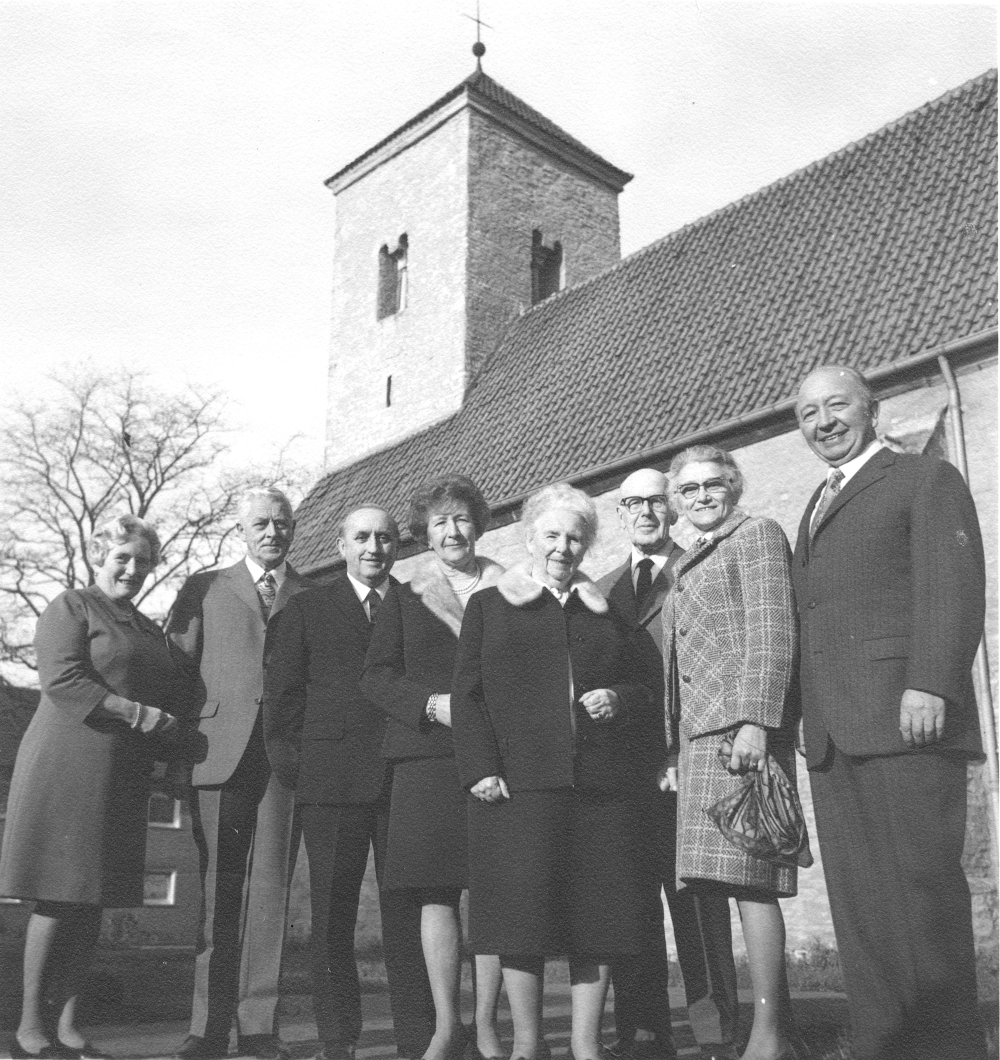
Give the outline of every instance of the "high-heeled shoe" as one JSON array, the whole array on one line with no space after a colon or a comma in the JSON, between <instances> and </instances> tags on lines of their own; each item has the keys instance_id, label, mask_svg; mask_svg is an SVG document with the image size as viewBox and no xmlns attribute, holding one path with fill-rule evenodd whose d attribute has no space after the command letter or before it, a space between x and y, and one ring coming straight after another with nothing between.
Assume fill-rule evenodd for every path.
<instances>
[{"instance_id":1,"label":"high-heeled shoe","mask_svg":"<svg viewBox=\"0 0 1000 1060\"><path fill-rule=\"evenodd\" d=\"M10 1045L11 1057L15 1060L55 1060L59 1056L55 1051L55 1047L51 1044L44 1046L38 1053L33 1053L23 1048L15 1035Z\"/></svg>"}]
</instances>

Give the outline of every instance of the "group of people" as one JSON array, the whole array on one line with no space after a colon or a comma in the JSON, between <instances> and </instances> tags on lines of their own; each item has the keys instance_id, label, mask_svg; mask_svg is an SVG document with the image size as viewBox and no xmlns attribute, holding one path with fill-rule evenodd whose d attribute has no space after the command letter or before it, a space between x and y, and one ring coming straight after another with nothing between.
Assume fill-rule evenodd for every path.
<instances>
[{"instance_id":1,"label":"group of people","mask_svg":"<svg viewBox=\"0 0 1000 1060\"><path fill-rule=\"evenodd\" d=\"M631 552L620 566L595 583L580 568L598 532L597 508L585 492L562 483L540 489L522 507L526 559L508 569L476 554L491 515L480 489L464 474L443 474L418 487L410 502L409 533L429 551L406 584L391 576L401 534L387 508L366 503L343 518L338 545L346 570L329 585L310 584L286 563L295 521L280 490L249 490L238 514L247 557L230 568L194 575L182 588L163 633L131 604L159 555L151 526L127 515L95 533L89 548L95 584L61 594L39 619L36 641L43 697L18 752L0 861L0 894L36 901L25 939L23 1015L11 1051L18 1057L100 1057L77 1027L76 1003L98 935L102 907L141 905L149 767L160 758L178 791L188 791L201 871L202 904L190 1035L175 1054L184 1060L225 1058L235 1023L239 1054L274 1060L288 1055L277 1033L277 990L290 867L302 830L310 867L312 985L321 1060L351 1060L363 1026L354 939L362 878L373 851L397 1053L412 1060L500 1060L508 1055L496 1029L499 993L505 989L513 1021L513 1060L542 1060L548 1053L541 1022L545 959L567 955L571 982L570 1060L670 1060L673 1049L661 887L670 912L691 1020L705 1057L782 1060L805 1055L789 1002L780 898L797 894L795 862L751 853L726 837L707 812L764 769L781 770L794 789L796 743L805 755L858 1060L985 1060L977 1012L970 897L960 863L966 811L965 764L982 756L970 671L984 623L983 543L968 487L949 463L892 452L876 440L878 402L858 371L825 365L803 380L796 411L805 442L831 469L806 506L793 555L778 523L742 511L743 475L729 452L704 444L677 454L667 473L643 468L621 482L617 515ZM738 904L755 999L749 1034L740 1031L728 901ZM464 1027L459 1009L464 889L475 986L475 1025ZM601 1020L612 980L617 1042L601 1044ZM697 533L687 552L669 534L679 516Z\"/></svg>"}]
</instances>

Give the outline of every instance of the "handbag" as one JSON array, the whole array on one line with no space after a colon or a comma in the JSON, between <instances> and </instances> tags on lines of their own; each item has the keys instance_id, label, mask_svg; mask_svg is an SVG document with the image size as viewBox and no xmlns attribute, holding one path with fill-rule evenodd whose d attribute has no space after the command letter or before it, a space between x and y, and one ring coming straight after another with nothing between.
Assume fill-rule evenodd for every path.
<instances>
[{"instance_id":1,"label":"handbag","mask_svg":"<svg viewBox=\"0 0 1000 1060\"><path fill-rule=\"evenodd\" d=\"M810 850L808 833L799 797L781 766L771 753L766 753L764 770L747 772L736 791L719 800L704 812L715 822L725 840L751 855L785 867L810 867L814 860ZM724 745L720 749L720 759L724 754Z\"/></svg>"}]
</instances>

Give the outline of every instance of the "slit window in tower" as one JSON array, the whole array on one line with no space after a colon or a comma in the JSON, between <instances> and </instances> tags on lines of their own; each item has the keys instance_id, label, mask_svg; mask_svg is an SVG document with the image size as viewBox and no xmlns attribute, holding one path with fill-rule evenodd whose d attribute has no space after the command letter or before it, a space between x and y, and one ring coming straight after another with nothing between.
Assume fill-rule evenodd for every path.
<instances>
[{"instance_id":1,"label":"slit window in tower","mask_svg":"<svg viewBox=\"0 0 1000 1060\"><path fill-rule=\"evenodd\" d=\"M405 233L399 236L397 247L390 251L388 244L384 244L379 250L379 274L377 312L377 320L399 313L405 308L407 301L407 271L408 239Z\"/></svg>"},{"instance_id":2,"label":"slit window in tower","mask_svg":"<svg viewBox=\"0 0 1000 1060\"><path fill-rule=\"evenodd\" d=\"M551 247L544 245L541 232L535 228L532 234L531 268L532 286L532 304L537 304L563 288L563 255L561 243L556 240Z\"/></svg>"}]
</instances>

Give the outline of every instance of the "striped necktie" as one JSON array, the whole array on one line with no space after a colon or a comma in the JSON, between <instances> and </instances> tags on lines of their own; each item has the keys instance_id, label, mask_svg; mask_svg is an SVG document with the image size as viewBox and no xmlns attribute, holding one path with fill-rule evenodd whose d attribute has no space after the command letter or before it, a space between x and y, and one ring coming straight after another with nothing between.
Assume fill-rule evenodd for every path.
<instances>
[{"instance_id":1,"label":"striped necktie","mask_svg":"<svg viewBox=\"0 0 1000 1060\"><path fill-rule=\"evenodd\" d=\"M827 512L839 494L842 482L845 476L842 470L835 468L829 476L826 486L813 514L810 527L810 539L814 536Z\"/></svg>"},{"instance_id":2,"label":"striped necktie","mask_svg":"<svg viewBox=\"0 0 1000 1060\"><path fill-rule=\"evenodd\" d=\"M255 587L261 604L262 612L266 622L269 618L276 596L277 588L273 574L268 570L257 583Z\"/></svg>"}]
</instances>

